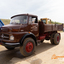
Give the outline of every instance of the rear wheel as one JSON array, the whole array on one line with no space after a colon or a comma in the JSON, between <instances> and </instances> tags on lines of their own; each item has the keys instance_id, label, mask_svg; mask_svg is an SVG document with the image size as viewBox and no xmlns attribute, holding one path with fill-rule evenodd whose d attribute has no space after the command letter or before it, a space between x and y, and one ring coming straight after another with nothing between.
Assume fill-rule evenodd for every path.
<instances>
[{"instance_id":1,"label":"rear wheel","mask_svg":"<svg viewBox=\"0 0 64 64\"><path fill-rule=\"evenodd\" d=\"M60 41L60 35L57 33L53 34L52 33L50 40L52 44L58 45Z\"/></svg>"},{"instance_id":2,"label":"rear wheel","mask_svg":"<svg viewBox=\"0 0 64 64\"><path fill-rule=\"evenodd\" d=\"M35 49L35 41L31 38L26 38L23 43L23 46L20 46L20 51L23 56L28 56L34 53Z\"/></svg>"},{"instance_id":3,"label":"rear wheel","mask_svg":"<svg viewBox=\"0 0 64 64\"><path fill-rule=\"evenodd\" d=\"M60 36L57 32L54 36L54 44L57 45L59 44L60 40Z\"/></svg>"},{"instance_id":4,"label":"rear wheel","mask_svg":"<svg viewBox=\"0 0 64 64\"><path fill-rule=\"evenodd\" d=\"M5 46L5 48L7 48L8 50L12 50L16 47L11 47Z\"/></svg>"},{"instance_id":5,"label":"rear wheel","mask_svg":"<svg viewBox=\"0 0 64 64\"><path fill-rule=\"evenodd\" d=\"M53 39L55 34L53 33L51 36L50 40L51 44L54 44L54 39Z\"/></svg>"}]
</instances>

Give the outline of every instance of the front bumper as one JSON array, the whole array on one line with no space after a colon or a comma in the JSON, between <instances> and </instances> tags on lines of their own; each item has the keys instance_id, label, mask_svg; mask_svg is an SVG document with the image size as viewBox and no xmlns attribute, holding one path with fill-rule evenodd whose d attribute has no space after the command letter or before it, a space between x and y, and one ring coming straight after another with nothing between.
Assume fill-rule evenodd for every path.
<instances>
[{"instance_id":1,"label":"front bumper","mask_svg":"<svg viewBox=\"0 0 64 64\"><path fill-rule=\"evenodd\" d=\"M0 40L0 44L4 46L16 47L20 46L20 43L6 43Z\"/></svg>"}]
</instances>

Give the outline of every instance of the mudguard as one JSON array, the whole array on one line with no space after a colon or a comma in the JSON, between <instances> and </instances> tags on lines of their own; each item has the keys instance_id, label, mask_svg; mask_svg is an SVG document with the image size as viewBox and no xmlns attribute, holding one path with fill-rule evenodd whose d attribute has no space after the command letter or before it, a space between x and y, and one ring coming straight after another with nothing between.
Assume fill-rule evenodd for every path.
<instances>
[{"instance_id":1,"label":"mudguard","mask_svg":"<svg viewBox=\"0 0 64 64\"><path fill-rule=\"evenodd\" d=\"M23 45L23 42L26 37L30 37L34 39L37 46L36 39L36 38L34 34L32 33L28 33L26 34L21 38L20 45Z\"/></svg>"}]
</instances>

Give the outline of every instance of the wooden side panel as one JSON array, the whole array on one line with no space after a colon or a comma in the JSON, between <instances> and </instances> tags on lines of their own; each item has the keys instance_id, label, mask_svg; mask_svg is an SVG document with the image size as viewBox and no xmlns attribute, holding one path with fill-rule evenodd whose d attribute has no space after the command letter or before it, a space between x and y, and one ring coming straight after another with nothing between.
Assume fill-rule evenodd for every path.
<instances>
[{"instance_id":1,"label":"wooden side panel","mask_svg":"<svg viewBox=\"0 0 64 64\"><path fill-rule=\"evenodd\" d=\"M63 25L61 24L62 25L56 24L45 24L44 27L45 27L44 32L55 31L62 31L63 29Z\"/></svg>"},{"instance_id":2,"label":"wooden side panel","mask_svg":"<svg viewBox=\"0 0 64 64\"><path fill-rule=\"evenodd\" d=\"M62 31L63 29L63 24L59 25L61 24L44 24L43 22L39 22L39 32L40 36L42 34L44 34L44 32L48 32L55 31Z\"/></svg>"},{"instance_id":3,"label":"wooden side panel","mask_svg":"<svg viewBox=\"0 0 64 64\"><path fill-rule=\"evenodd\" d=\"M59 25L57 25L57 29L58 31L62 31L63 29L63 24Z\"/></svg>"},{"instance_id":4,"label":"wooden side panel","mask_svg":"<svg viewBox=\"0 0 64 64\"><path fill-rule=\"evenodd\" d=\"M57 31L57 25L55 24L53 24L53 31Z\"/></svg>"},{"instance_id":5,"label":"wooden side panel","mask_svg":"<svg viewBox=\"0 0 64 64\"><path fill-rule=\"evenodd\" d=\"M39 22L39 35L43 35L45 31L46 32L57 31L62 31L63 29L63 24L59 25L60 24L44 24L43 22Z\"/></svg>"},{"instance_id":6,"label":"wooden side panel","mask_svg":"<svg viewBox=\"0 0 64 64\"><path fill-rule=\"evenodd\" d=\"M44 32L48 32L53 30L53 25L45 24L44 27L44 29L45 27Z\"/></svg>"}]
</instances>

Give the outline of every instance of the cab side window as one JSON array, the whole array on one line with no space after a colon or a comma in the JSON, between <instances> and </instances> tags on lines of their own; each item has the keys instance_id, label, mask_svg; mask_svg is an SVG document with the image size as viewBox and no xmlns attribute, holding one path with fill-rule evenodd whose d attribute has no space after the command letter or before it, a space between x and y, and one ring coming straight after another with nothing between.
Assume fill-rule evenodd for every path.
<instances>
[{"instance_id":1,"label":"cab side window","mask_svg":"<svg viewBox=\"0 0 64 64\"><path fill-rule=\"evenodd\" d=\"M36 19L37 18L32 18L32 23L35 23Z\"/></svg>"},{"instance_id":2,"label":"cab side window","mask_svg":"<svg viewBox=\"0 0 64 64\"><path fill-rule=\"evenodd\" d=\"M35 17L29 17L29 24L33 23L37 23L37 18Z\"/></svg>"}]
</instances>

